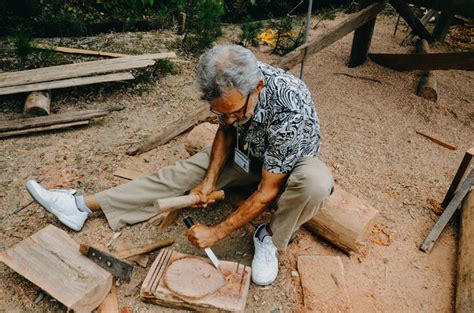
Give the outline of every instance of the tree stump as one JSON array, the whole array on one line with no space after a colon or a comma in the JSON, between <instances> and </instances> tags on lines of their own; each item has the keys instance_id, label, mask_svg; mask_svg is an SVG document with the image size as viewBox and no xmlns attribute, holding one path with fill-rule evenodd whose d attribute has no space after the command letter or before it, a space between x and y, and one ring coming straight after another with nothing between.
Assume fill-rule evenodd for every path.
<instances>
[{"instance_id":1,"label":"tree stump","mask_svg":"<svg viewBox=\"0 0 474 313\"><path fill-rule=\"evenodd\" d=\"M51 95L51 91L36 91L29 93L25 101L24 106L24 113L35 115L49 115L50 113Z\"/></svg>"}]
</instances>

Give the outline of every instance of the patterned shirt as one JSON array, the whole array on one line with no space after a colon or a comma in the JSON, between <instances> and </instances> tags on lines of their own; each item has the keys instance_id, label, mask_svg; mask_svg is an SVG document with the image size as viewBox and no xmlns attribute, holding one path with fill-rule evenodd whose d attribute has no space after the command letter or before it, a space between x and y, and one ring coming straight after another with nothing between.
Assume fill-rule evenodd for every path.
<instances>
[{"instance_id":1,"label":"patterned shirt","mask_svg":"<svg viewBox=\"0 0 474 313\"><path fill-rule=\"evenodd\" d=\"M238 126L239 145L244 152L249 149L251 159L255 159L262 163L262 168L273 173L290 173L300 157L312 157L318 154L320 146L320 127L315 106L312 100L310 91L302 81L291 74L264 63L258 62L264 78L264 87L260 93L258 102L255 108L254 113L250 121L244 125Z\"/></svg>"}]
</instances>

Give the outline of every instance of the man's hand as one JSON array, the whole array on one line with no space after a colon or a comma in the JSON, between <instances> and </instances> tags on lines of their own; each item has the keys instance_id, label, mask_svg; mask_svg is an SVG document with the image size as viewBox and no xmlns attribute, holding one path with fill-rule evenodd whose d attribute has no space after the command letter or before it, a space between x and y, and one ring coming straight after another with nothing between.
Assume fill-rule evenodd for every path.
<instances>
[{"instance_id":1,"label":"man's hand","mask_svg":"<svg viewBox=\"0 0 474 313\"><path fill-rule=\"evenodd\" d=\"M210 247L214 245L223 238L218 237L218 234L214 227L211 227L201 224L197 224L192 227L185 232L190 242L195 246L200 249Z\"/></svg>"},{"instance_id":2,"label":"man's hand","mask_svg":"<svg viewBox=\"0 0 474 313\"><path fill-rule=\"evenodd\" d=\"M205 180L201 181L197 186L190 190L189 194L191 194L198 195L200 199L199 203L193 206L194 207L207 207L208 204L212 204L216 201L212 199L209 199L209 194L215 191L215 187L213 184L209 183Z\"/></svg>"}]
</instances>

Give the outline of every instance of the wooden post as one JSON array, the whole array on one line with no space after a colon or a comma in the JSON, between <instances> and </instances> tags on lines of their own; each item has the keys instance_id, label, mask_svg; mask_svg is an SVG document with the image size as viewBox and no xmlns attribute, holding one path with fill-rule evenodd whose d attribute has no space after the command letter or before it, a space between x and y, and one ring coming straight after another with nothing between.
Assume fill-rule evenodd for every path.
<instances>
[{"instance_id":1,"label":"wooden post","mask_svg":"<svg viewBox=\"0 0 474 313\"><path fill-rule=\"evenodd\" d=\"M447 10L442 12L438 21L433 31L433 38L438 41L442 43L443 43L447 34L452 21L454 17L454 12L450 11L451 10Z\"/></svg>"},{"instance_id":2,"label":"wooden post","mask_svg":"<svg viewBox=\"0 0 474 313\"><path fill-rule=\"evenodd\" d=\"M413 13L409 6L402 0L390 0L389 2L402 17L412 29L414 33L422 39L427 39L429 42L433 41L431 35L421 22Z\"/></svg>"},{"instance_id":3,"label":"wooden post","mask_svg":"<svg viewBox=\"0 0 474 313\"><path fill-rule=\"evenodd\" d=\"M50 113L51 95L51 91L36 91L29 93L25 101L24 106L24 113L28 113L34 115L49 115Z\"/></svg>"},{"instance_id":4,"label":"wooden post","mask_svg":"<svg viewBox=\"0 0 474 313\"><path fill-rule=\"evenodd\" d=\"M437 102L437 81L435 73L432 71L422 71L419 83L417 90L417 95L433 102ZM417 52L423 54L430 53L430 48L428 42L424 39L417 42Z\"/></svg>"},{"instance_id":5,"label":"wooden post","mask_svg":"<svg viewBox=\"0 0 474 313\"><path fill-rule=\"evenodd\" d=\"M465 198L462 207L462 214L458 258L457 277L456 299L455 312L458 313L467 313L474 312L474 191L471 190Z\"/></svg>"},{"instance_id":6,"label":"wooden post","mask_svg":"<svg viewBox=\"0 0 474 313\"><path fill-rule=\"evenodd\" d=\"M180 12L178 22L178 35L181 35L185 33L186 27L186 17L187 17L186 13L182 12Z\"/></svg>"},{"instance_id":7,"label":"wooden post","mask_svg":"<svg viewBox=\"0 0 474 313\"><path fill-rule=\"evenodd\" d=\"M375 25L376 17L374 18L355 30L352 45L351 53L350 58L348 63L348 67L352 68L360 65L364 63L367 59L368 54ZM363 0L360 7L365 8L374 1L367 0Z\"/></svg>"}]
</instances>

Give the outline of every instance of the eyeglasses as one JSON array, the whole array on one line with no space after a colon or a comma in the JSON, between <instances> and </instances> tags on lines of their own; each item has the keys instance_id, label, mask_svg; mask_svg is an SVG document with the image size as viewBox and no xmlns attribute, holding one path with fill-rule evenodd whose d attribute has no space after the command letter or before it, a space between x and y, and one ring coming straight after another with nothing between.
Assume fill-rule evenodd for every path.
<instances>
[{"instance_id":1,"label":"eyeglasses","mask_svg":"<svg viewBox=\"0 0 474 313\"><path fill-rule=\"evenodd\" d=\"M219 116L238 117L245 117L248 105L250 94L248 94L244 106L237 110L232 112L226 113L217 112L211 108L210 109L211 112ZM241 116L238 113L243 110L243 115Z\"/></svg>"}]
</instances>

